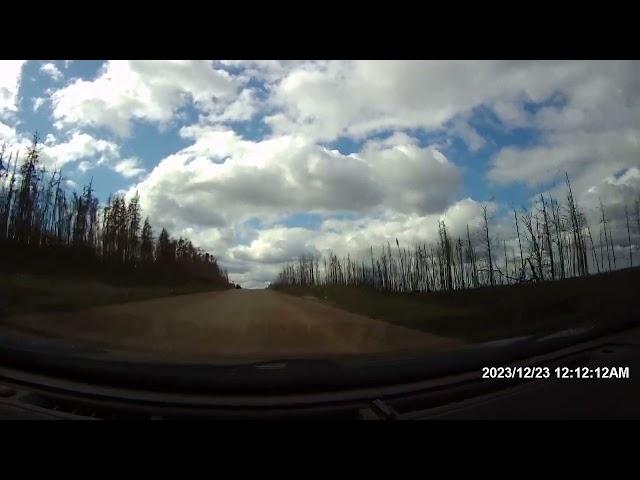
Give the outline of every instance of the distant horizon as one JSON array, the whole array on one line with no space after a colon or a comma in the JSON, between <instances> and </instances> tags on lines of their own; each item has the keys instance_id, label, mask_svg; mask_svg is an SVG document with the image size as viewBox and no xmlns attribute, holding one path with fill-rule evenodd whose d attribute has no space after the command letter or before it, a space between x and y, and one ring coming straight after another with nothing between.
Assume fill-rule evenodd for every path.
<instances>
[{"instance_id":1,"label":"distant horizon","mask_svg":"<svg viewBox=\"0 0 640 480\"><path fill-rule=\"evenodd\" d=\"M501 239L512 226L513 208L530 208L538 193L547 192L564 201L564 172L569 174L578 204L596 222L599 198L606 204L616 238L622 248L624 208L640 196L640 63L636 61L295 61L25 61L0 61L0 142L6 141L8 152L25 149L36 130L43 140L42 164L63 170L68 190L80 190L90 179L101 202L111 193L140 194L141 207L158 231L165 226L174 237L188 236L196 246L213 253L229 273L229 280L251 290L265 288L285 264L303 253L356 255L398 238L403 245L436 240L441 217L454 233L478 222L482 205L488 205Z\"/></svg>"}]
</instances>

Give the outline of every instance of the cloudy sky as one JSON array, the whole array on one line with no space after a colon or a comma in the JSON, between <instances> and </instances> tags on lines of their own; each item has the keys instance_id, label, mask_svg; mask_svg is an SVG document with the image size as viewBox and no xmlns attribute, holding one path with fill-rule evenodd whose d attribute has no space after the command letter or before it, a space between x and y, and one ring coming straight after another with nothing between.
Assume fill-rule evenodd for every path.
<instances>
[{"instance_id":1,"label":"cloudy sky","mask_svg":"<svg viewBox=\"0 0 640 480\"><path fill-rule=\"evenodd\" d=\"M477 221L481 204L489 204L498 231L507 225L511 205L527 207L538 192L550 190L561 196L564 171L571 176L577 198L586 211L595 207L599 196L612 205L612 216L640 192L640 63L627 61L29 61L0 61L0 138L16 150L37 130L45 143L43 162L61 169L72 191L92 179L102 201L112 192L139 192L143 207L156 228L166 226L174 236L182 234L218 256L233 280L247 287L262 287L275 276L281 265L303 252L357 253L399 237L401 242L428 241L437 233L437 219L444 217L454 234Z\"/></svg>"}]
</instances>

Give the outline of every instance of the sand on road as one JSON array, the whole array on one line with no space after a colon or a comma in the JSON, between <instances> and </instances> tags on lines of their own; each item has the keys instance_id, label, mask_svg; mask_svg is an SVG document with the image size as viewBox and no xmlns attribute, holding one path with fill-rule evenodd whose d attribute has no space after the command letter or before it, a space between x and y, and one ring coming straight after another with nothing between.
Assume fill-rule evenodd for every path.
<instances>
[{"instance_id":1,"label":"sand on road","mask_svg":"<svg viewBox=\"0 0 640 480\"><path fill-rule=\"evenodd\" d=\"M118 350L154 353L184 357L267 357L271 358L393 353L443 350L463 345L460 340L447 338L395 325L342 310L318 299L298 297L270 290L229 290L186 295L98 307L81 311L44 314L23 314L6 319L4 323L14 328L49 337L60 338Z\"/></svg>"}]
</instances>

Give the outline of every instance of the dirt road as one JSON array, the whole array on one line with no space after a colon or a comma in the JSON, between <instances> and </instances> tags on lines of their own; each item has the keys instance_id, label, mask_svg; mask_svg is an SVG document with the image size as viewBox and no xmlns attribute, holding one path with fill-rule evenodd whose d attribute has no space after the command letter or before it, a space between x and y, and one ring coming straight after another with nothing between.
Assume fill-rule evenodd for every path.
<instances>
[{"instance_id":1,"label":"dirt road","mask_svg":"<svg viewBox=\"0 0 640 480\"><path fill-rule=\"evenodd\" d=\"M65 338L110 348L186 356L234 357L241 356L279 358L292 356L299 357L370 353L392 353L406 351L431 351L455 347L462 344L459 340L450 339L398 326L344 311L318 299L297 297L269 290L230 290L178 296L123 304L104 306L78 312L65 313L20 315L8 319L6 323L15 327L48 336Z\"/></svg>"}]
</instances>

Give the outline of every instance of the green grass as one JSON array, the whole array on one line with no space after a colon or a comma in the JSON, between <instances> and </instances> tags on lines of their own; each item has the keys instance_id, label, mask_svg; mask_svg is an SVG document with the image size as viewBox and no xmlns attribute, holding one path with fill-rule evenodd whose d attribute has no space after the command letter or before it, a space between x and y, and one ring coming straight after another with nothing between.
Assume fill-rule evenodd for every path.
<instances>
[{"instance_id":1,"label":"green grass","mask_svg":"<svg viewBox=\"0 0 640 480\"><path fill-rule=\"evenodd\" d=\"M142 285L111 281L89 275L13 273L0 272L0 317L23 313L74 310L100 305L135 301L159 297L212 290L215 289L204 283L191 283L178 286Z\"/></svg>"},{"instance_id":2,"label":"green grass","mask_svg":"<svg viewBox=\"0 0 640 480\"><path fill-rule=\"evenodd\" d=\"M396 294L382 293L372 289L352 287L318 287L290 288L282 291L296 295L317 297L349 311L415 329L476 342L536 333L546 333L586 324L602 323L614 318L638 316L640 304L640 267L605 274L553 282L449 292L410 294Z\"/></svg>"}]
</instances>

